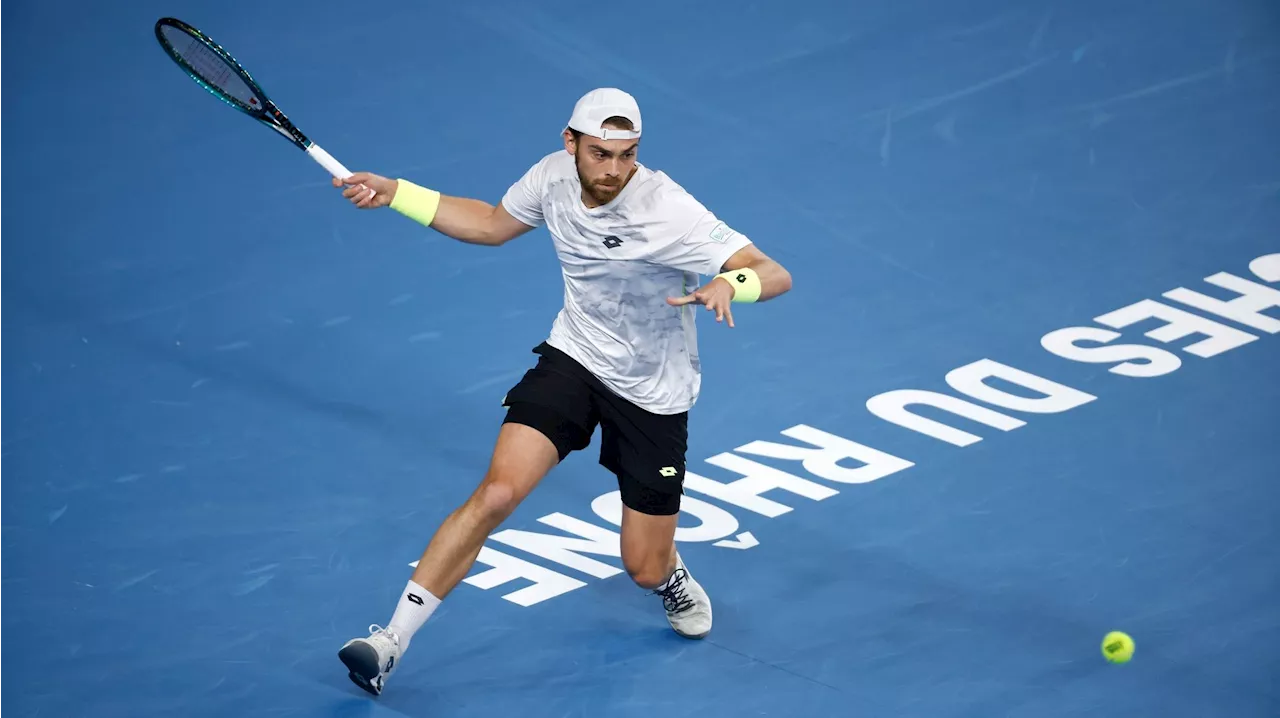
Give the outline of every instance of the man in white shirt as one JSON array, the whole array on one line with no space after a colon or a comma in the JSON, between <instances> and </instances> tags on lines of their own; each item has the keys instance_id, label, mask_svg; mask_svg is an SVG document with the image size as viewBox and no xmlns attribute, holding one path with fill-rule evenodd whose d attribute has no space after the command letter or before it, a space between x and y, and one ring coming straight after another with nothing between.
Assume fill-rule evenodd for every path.
<instances>
[{"instance_id":1,"label":"man in white shirt","mask_svg":"<svg viewBox=\"0 0 1280 718\"><path fill-rule=\"evenodd\" d=\"M550 471L571 452L585 449L597 424L603 433L599 462L617 476L622 500L621 553L624 566L636 584L661 596L670 626L683 637L703 638L712 628L711 602L677 553L674 542L684 476L688 412L700 394L700 368L692 304L700 304L733 327L731 304L769 300L791 289L789 273L710 212L668 176L637 163L636 154L643 126L635 98L613 87L589 91L577 103L563 135L564 147L533 165L496 206L474 199L451 197L409 182L362 172L334 183L357 208L389 207L454 239L495 247L545 224L563 268L564 303L545 341L533 349L540 359L503 399L507 412L485 477L470 498L444 521L424 552L386 629L372 625L369 637L350 640L338 653L354 682L378 696L413 637L442 600L470 570L485 540ZM715 275L709 283L698 287L699 275Z\"/></svg>"}]
</instances>

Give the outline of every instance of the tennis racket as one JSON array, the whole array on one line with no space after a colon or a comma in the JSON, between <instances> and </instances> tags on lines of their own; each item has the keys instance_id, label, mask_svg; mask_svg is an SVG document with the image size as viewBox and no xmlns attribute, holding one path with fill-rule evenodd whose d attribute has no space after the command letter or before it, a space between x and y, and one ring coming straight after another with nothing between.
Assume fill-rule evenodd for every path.
<instances>
[{"instance_id":1,"label":"tennis racket","mask_svg":"<svg viewBox=\"0 0 1280 718\"><path fill-rule=\"evenodd\" d=\"M201 86L228 105L246 114L278 132L340 180L351 176L351 172L330 154L311 140L293 124L234 57L201 31L178 19L167 17L159 19L155 26L155 34L161 46L180 68Z\"/></svg>"}]
</instances>

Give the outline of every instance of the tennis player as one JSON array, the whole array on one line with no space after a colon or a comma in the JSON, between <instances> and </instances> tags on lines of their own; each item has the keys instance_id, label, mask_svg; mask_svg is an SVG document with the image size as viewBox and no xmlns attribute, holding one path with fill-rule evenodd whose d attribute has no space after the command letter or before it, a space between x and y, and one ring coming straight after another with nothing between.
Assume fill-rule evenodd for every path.
<instances>
[{"instance_id":1,"label":"tennis player","mask_svg":"<svg viewBox=\"0 0 1280 718\"><path fill-rule=\"evenodd\" d=\"M546 224L563 269L564 303L545 340L532 350L540 357L503 400L506 414L485 476L471 496L444 521L423 553L386 628L370 626L370 635L348 641L338 653L354 682L378 696L417 632L454 587L468 574L487 536L501 524L552 468L574 451L585 449L597 425L603 434L599 462L617 477L623 508L620 542L622 561L633 582L661 597L669 625L682 637L703 638L712 628L712 606L707 594L687 569L674 544L685 472L688 414L699 394L701 374L693 305L703 305L720 323L735 326L731 305L769 300L791 289L790 274L664 174L636 161L643 121L634 97L616 88L591 90L577 102L563 134L564 147L533 165L496 206L364 172L334 183L355 206L364 209L388 207L450 237L477 245L498 246ZM699 287L699 275L713 278Z\"/></svg>"}]
</instances>

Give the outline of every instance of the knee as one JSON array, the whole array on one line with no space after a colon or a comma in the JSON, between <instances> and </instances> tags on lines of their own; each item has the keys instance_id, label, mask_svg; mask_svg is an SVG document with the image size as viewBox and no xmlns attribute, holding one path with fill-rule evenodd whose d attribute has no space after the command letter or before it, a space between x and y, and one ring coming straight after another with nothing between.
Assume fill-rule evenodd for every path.
<instances>
[{"instance_id":1,"label":"knee","mask_svg":"<svg viewBox=\"0 0 1280 718\"><path fill-rule=\"evenodd\" d=\"M482 522L496 526L508 517L515 509L518 503L517 492L511 484L498 480L486 480L477 492L473 503L480 514Z\"/></svg>"},{"instance_id":2,"label":"knee","mask_svg":"<svg viewBox=\"0 0 1280 718\"><path fill-rule=\"evenodd\" d=\"M653 589L665 582L670 577L674 557L670 549L647 552L644 556L632 557L624 556L624 565L629 575L635 584L646 589Z\"/></svg>"}]
</instances>

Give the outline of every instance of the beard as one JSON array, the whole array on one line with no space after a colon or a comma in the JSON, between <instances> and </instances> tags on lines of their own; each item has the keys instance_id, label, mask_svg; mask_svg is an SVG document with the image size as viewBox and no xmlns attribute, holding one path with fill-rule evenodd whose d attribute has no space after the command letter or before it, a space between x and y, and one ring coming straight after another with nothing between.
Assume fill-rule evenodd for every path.
<instances>
[{"instance_id":1,"label":"beard","mask_svg":"<svg viewBox=\"0 0 1280 718\"><path fill-rule=\"evenodd\" d=\"M593 183L585 186L589 195L597 202L601 204L606 204L614 199L621 191L622 185L609 186Z\"/></svg>"},{"instance_id":2,"label":"beard","mask_svg":"<svg viewBox=\"0 0 1280 718\"><path fill-rule=\"evenodd\" d=\"M575 164L582 188L595 202L602 205L606 204L616 198L625 184L625 180L621 179L611 180L590 180L583 172L577 158L575 158Z\"/></svg>"}]
</instances>

